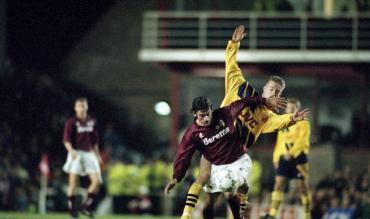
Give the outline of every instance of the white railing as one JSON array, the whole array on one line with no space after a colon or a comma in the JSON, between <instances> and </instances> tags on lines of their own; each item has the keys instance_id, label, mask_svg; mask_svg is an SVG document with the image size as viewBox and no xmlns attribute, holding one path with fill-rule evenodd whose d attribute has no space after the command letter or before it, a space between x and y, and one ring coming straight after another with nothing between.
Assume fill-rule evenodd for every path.
<instances>
[{"instance_id":1,"label":"white railing","mask_svg":"<svg viewBox=\"0 0 370 219\"><path fill-rule=\"evenodd\" d=\"M256 50L277 50L281 49L286 50L335 50L358 51L370 50L370 14L342 15L335 16L328 18L323 16L302 14L303 15L283 14L259 14L242 12L160 12L151 11L144 14L143 19L142 49L217 49L224 48L226 42L231 36L236 25L243 24L247 26L248 34L248 40L244 41L242 46Z\"/></svg>"}]
</instances>

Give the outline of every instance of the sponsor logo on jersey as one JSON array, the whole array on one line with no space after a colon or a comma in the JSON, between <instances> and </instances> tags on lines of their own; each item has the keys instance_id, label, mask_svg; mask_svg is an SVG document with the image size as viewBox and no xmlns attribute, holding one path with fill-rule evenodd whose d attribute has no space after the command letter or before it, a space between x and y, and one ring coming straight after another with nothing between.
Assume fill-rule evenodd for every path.
<instances>
[{"instance_id":1,"label":"sponsor logo on jersey","mask_svg":"<svg viewBox=\"0 0 370 219\"><path fill-rule=\"evenodd\" d=\"M93 132L95 123L93 122L95 121L88 121L86 124L86 126L81 125L80 122L76 122L77 129L77 133L92 132Z\"/></svg>"},{"instance_id":2,"label":"sponsor logo on jersey","mask_svg":"<svg viewBox=\"0 0 370 219\"><path fill-rule=\"evenodd\" d=\"M230 132L230 128L229 127L225 127L227 128L223 129L215 135L209 138L206 138L202 139L203 144L206 145L213 143L214 141L219 139L223 137L228 133Z\"/></svg>"},{"instance_id":3,"label":"sponsor logo on jersey","mask_svg":"<svg viewBox=\"0 0 370 219\"><path fill-rule=\"evenodd\" d=\"M219 123L218 128L217 127L216 125L216 129L222 128L224 128L226 125L224 121L223 120L219 120L218 125Z\"/></svg>"},{"instance_id":4,"label":"sponsor logo on jersey","mask_svg":"<svg viewBox=\"0 0 370 219\"><path fill-rule=\"evenodd\" d=\"M242 113L241 117L242 116L243 117L245 124L246 122L249 126L249 127L253 128L257 127L255 126L258 125L258 122L254 119L252 115L247 112L248 113Z\"/></svg>"}]
</instances>

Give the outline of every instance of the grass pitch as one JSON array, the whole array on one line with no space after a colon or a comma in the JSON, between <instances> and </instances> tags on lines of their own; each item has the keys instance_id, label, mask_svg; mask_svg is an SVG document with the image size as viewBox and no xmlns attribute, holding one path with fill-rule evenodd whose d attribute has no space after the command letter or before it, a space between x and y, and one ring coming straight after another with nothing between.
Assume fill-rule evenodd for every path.
<instances>
[{"instance_id":1,"label":"grass pitch","mask_svg":"<svg viewBox=\"0 0 370 219\"><path fill-rule=\"evenodd\" d=\"M7 212L0 212L0 219L70 219L69 215L66 213L49 213L44 215L36 214L23 213ZM135 215L116 215L112 216L96 216L96 219L177 219L180 217L175 217L155 216ZM88 217L81 215L80 214L79 219L88 219Z\"/></svg>"}]
</instances>

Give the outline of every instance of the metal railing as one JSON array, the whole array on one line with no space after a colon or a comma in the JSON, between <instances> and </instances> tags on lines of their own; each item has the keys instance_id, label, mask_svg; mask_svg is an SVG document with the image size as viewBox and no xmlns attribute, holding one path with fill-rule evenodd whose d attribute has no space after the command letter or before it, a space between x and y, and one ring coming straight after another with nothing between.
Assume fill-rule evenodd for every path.
<instances>
[{"instance_id":1,"label":"metal railing","mask_svg":"<svg viewBox=\"0 0 370 219\"><path fill-rule=\"evenodd\" d=\"M259 50L267 49L302 50L348 50L352 51L363 50L370 50L370 14L363 14L335 16L328 18L323 16L311 15L274 14L266 15L242 12L145 12L143 19L142 49L217 49L225 47L225 43L231 36L236 25L243 24L247 26L248 35L248 39L243 42L243 47Z\"/></svg>"}]
</instances>

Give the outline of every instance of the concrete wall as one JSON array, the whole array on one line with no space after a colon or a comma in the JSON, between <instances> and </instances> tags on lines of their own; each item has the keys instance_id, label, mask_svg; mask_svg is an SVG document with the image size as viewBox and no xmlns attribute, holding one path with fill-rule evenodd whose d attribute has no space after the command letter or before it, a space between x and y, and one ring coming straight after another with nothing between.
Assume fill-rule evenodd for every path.
<instances>
[{"instance_id":1,"label":"concrete wall","mask_svg":"<svg viewBox=\"0 0 370 219\"><path fill-rule=\"evenodd\" d=\"M168 124L165 129L162 123L169 123L168 119L162 119L154 113L153 106L156 101L165 100L169 101L169 73L162 72L148 63L142 63L138 61L138 51L141 45L141 20L142 12L146 9L150 9L155 4L150 1L118 1L101 19L76 48L71 53L65 64L66 68L66 75L68 79L75 81L88 88L93 90L119 106L127 109L128 114L123 115L124 110L119 116L129 118L139 124L145 121L151 121L147 127L155 131L159 138L168 132Z\"/></svg>"}]
</instances>

